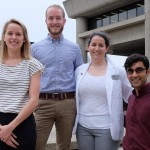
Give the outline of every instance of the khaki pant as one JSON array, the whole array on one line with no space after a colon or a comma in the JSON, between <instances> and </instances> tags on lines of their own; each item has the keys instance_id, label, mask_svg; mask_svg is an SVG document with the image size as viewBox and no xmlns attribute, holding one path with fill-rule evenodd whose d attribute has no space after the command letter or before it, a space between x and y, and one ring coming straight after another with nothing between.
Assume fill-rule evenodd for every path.
<instances>
[{"instance_id":1,"label":"khaki pant","mask_svg":"<svg viewBox=\"0 0 150 150\"><path fill-rule=\"evenodd\" d=\"M35 112L35 117L37 129L37 133L36 150L45 150L45 147L51 131L54 124L55 124L56 128L56 149L59 150L69 150L70 148L70 144L72 135L72 131L75 119L76 113L76 108L75 99L71 99L55 100L50 99L48 100L43 100L41 99L38 107Z\"/></svg>"}]
</instances>

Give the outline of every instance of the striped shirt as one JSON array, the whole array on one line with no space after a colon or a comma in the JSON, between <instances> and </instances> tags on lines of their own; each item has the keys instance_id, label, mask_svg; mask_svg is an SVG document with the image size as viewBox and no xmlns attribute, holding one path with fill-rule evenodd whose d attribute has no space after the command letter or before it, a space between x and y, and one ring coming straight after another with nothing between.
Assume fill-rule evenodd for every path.
<instances>
[{"instance_id":1,"label":"striped shirt","mask_svg":"<svg viewBox=\"0 0 150 150\"><path fill-rule=\"evenodd\" d=\"M4 64L0 63L0 112L7 113L7 112L12 113L19 113L21 109L22 109L29 99L29 94L28 94L30 82L32 75L39 71L43 71L43 65L37 60L33 58L29 60L24 60L20 63L15 66L8 66Z\"/></svg>"}]
</instances>

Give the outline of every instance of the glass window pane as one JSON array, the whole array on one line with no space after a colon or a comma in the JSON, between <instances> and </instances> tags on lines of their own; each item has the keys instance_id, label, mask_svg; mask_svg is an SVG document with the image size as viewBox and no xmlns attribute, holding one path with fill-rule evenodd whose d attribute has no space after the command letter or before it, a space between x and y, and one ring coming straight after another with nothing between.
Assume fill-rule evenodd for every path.
<instances>
[{"instance_id":1,"label":"glass window pane","mask_svg":"<svg viewBox=\"0 0 150 150\"><path fill-rule=\"evenodd\" d=\"M143 15L144 13L144 7L138 7L137 10L137 16Z\"/></svg>"},{"instance_id":2,"label":"glass window pane","mask_svg":"<svg viewBox=\"0 0 150 150\"><path fill-rule=\"evenodd\" d=\"M111 24L114 23L118 22L118 14L115 14L110 17Z\"/></svg>"},{"instance_id":3,"label":"glass window pane","mask_svg":"<svg viewBox=\"0 0 150 150\"><path fill-rule=\"evenodd\" d=\"M124 11L120 13L119 14L119 21L122 21L127 19L127 13L128 12Z\"/></svg>"},{"instance_id":4,"label":"glass window pane","mask_svg":"<svg viewBox=\"0 0 150 150\"><path fill-rule=\"evenodd\" d=\"M97 20L97 28L100 27L102 27L102 19L98 19L100 20Z\"/></svg>"},{"instance_id":5,"label":"glass window pane","mask_svg":"<svg viewBox=\"0 0 150 150\"><path fill-rule=\"evenodd\" d=\"M144 14L144 1L142 0L140 0L136 2L128 5L126 6L121 7L118 9L116 9L110 12L108 12L104 14L98 14L98 15L88 19L88 30L90 30L101 27L117 22L118 22L129 19L134 17L139 16Z\"/></svg>"},{"instance_id":6,"label":"glass window pane","mask_svg":"<svg viewBox=\"0 0 150 150\"><path fill-rule=\"evenodd\" d=\"M110 24L109 17L108 15L107 17L103 18L103 26L109 25Z\"/></svg>"},{"instance_id":7,"label":"glass window pane","mask_svg":"<svg viewBox=\"0 0 150 150\"><path fill-rule=\"evenodd\" d=\"M91 30L96 28L96 23L95 18L89 18L88 21L88 30Z\"/></svg>"},{"instance_id":8,"label":"glass window pane","mask_svg":"<svg viewBox=\"0 0 150 150\"><path fill-rule=\"evenodd\" d=\"M135 17L136 17L136 8L129 10L128 11L128 19Z\"/></svg>"}]
</instances>

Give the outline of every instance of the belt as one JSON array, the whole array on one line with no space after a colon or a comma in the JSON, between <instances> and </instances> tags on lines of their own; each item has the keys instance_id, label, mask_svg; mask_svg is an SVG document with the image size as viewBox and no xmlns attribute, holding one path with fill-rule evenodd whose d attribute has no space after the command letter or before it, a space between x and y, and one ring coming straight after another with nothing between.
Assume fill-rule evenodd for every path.
<instances>
[{"instance_id":1,"label":"belt","mask_svg":"<svg viewBox=\"0 0 150 150\"><path fill-rule=\"evenodd\" d=\"M40 93L39 98L47 100L50 99L57 100L70 99L75 98L75 92L69 92L67 93Z\"/></svg>"}]
</instances>

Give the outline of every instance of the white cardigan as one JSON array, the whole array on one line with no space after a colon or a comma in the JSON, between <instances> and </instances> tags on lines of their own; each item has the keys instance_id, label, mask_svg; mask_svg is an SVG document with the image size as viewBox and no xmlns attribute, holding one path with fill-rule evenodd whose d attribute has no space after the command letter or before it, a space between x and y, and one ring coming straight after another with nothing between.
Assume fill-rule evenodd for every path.
<instances>
[{"instance_id":1,"label":"white cardigan","mask_svg":"<svg viewBox=\"0 0 150 150\"><path fill-rule=\"evenodd\" d=\"M123 130L124 124L123 103L123 98L127 103L128 98L131 93L132 89L127 77L125 70L123 67L116 66L107 56L106 59L108 63L107 67L105 84L107 96L109 110L111 119L111 123L110 127L112 139L115 140L120 140L124 137L123 136L124 128ZM77 68L75 78L76 76L76 104L77 112L73 133L76 133L77 125L78 125L79 113L79 103L80 99L78 89L79 89L79 85L82 79L86 73L89 67L91 62L90 63L84 64L80 66Z\"/></svg>"}]
</instances>

